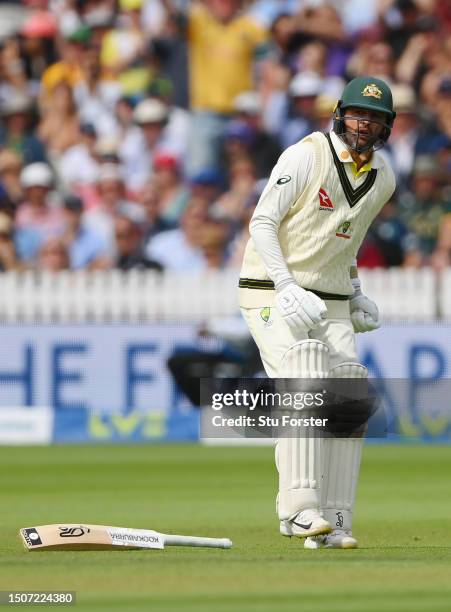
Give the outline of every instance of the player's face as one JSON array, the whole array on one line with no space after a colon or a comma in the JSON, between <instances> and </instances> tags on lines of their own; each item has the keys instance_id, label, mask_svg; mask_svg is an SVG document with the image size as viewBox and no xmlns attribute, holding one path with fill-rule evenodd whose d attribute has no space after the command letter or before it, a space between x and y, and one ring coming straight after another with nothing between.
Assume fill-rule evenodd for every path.
<instances>
[{"instance_id":1,"label":"player's face","mask_svg":"<svg viewBox=\"0 0 451 612\"><path fill-rule=\"evenodd\" d=\"M358 141L359 146L363 146L372 141L374 142L383 132L386 124L386 117L384 113L371 110L354 107L349 107L345 109L344 117L344 121L346 128L347 137L351 140L350 144L356 146Z\"/></svg>"}]
</instances>

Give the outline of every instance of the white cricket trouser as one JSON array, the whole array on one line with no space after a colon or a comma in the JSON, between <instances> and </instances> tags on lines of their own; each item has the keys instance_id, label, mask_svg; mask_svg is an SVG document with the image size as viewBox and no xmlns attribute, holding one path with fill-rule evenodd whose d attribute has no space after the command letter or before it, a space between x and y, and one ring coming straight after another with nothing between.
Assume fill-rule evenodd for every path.
<instances>
[{"instance_id":1,"label":"white cricket trouser","mask_svg":"<svg viewBox=\"0 0 451 612\"><path fill-rule=\"evenodd\" d=\"M301 340L314 339L324 342L329 347L329 366L332 368L344 362L358 362L353 326L350 320L349 301L324 300L328 310L328 318L321 322L318 327L311 331L301 330L295 334L287 325L275 307L269 308L269 318L267 318L268 308L241 308L242 314L259 349L265 370L268 376L272 378L281 378L285 376L281 366L283 357L289 348ZM299 372L301 378L303 373Z\"/></svg>"}]
</instances>

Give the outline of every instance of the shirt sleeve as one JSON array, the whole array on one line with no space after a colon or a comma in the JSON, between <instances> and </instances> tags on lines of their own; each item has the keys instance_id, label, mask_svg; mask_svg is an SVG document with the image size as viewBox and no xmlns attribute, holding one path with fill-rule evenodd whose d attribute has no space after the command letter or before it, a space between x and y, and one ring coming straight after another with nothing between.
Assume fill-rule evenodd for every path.
<instances>
[{"instance_id":1,"label":"shirt sleeve","mask_svg":"<svg viewBox=\"0 0 451 612\"><path fill-rule=\"evenodd\" d=\"M267 41L268 35L267 30L261 26L255 21L253 19L248 17L245 22L246 27L246 31L253 47L257 47L261 45Z\"/></svg>"},{"instance_id":2,"label":"shirt sleeve","mask_svg":"<svg viewBox=\"0 0 451 612\"><path fill-rule=\"evenodd\" d=\"M302 191L306 188L313 178L315 156L314 145L310 142L302 142L289 147L280 157L259 200L250 223L250 232L255 248L262 259L268 274L278 290L294 280L284 259L278 238L280 224L292 205L297 201Z\"/></svg>"}]
</instances>

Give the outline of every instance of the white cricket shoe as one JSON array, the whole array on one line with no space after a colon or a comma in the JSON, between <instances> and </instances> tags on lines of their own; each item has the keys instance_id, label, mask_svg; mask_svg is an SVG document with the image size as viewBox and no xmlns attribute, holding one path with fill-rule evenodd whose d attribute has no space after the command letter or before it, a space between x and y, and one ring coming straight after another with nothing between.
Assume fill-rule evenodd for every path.
<instances>
[{"instance_id":1,"label":"white cricket shoe","mask_svg":"<svg viewBox=\"0 0 451 612\"><path fill-rule=\"evenodd\" d=\"M324 519L317 510L305 510L300 512L291 519L280 521L280 533L285 536L294 536L302 538L312 536L317 536L323 534L327 534L331 532L332 528L329 522Z\"/></svg>"},{"instance_id":2,"label":"white cricket shoe","mask_svg":"<svg viewBox=\"0 0 451 612\"><path fill-rule=\"evenodd\" d=\"M319 535L307 538L304 543L304 548L311 549L327 548L348 549L354 549L358 547L358 542L352 535L351 531L347 531L339 529L335 529L330 533L326 535Z\"/></svg>"}]
</instances>

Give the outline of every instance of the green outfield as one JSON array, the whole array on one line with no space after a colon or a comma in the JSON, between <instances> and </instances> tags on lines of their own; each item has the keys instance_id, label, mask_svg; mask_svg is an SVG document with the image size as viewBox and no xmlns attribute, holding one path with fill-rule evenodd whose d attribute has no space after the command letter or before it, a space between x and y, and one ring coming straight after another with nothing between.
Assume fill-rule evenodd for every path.
<instances>
[{"instance_id":1,"label":"green outfield","mask_svg":"<svg viewBox=\"0 0 451 612\"><path fill-rule=\"evenodd\" d=\"M273 499L276 482L271 448L210 448L188 445L169 446L104 446L90 447L0 448L1 477L0 537L0 590L77 590L78 610L180 610L184 612L261 611L427 611L451 610L451 447L405 446L369 446L365 450L355 526L361 549L304 551L300 540L279 537ZM26 553L16 533L20 527L57 522L85 522L154 529L164 532L229 537L235 542L232 550L171 548L161 551L67 552Z\"/></svg>"}]
</instances>

